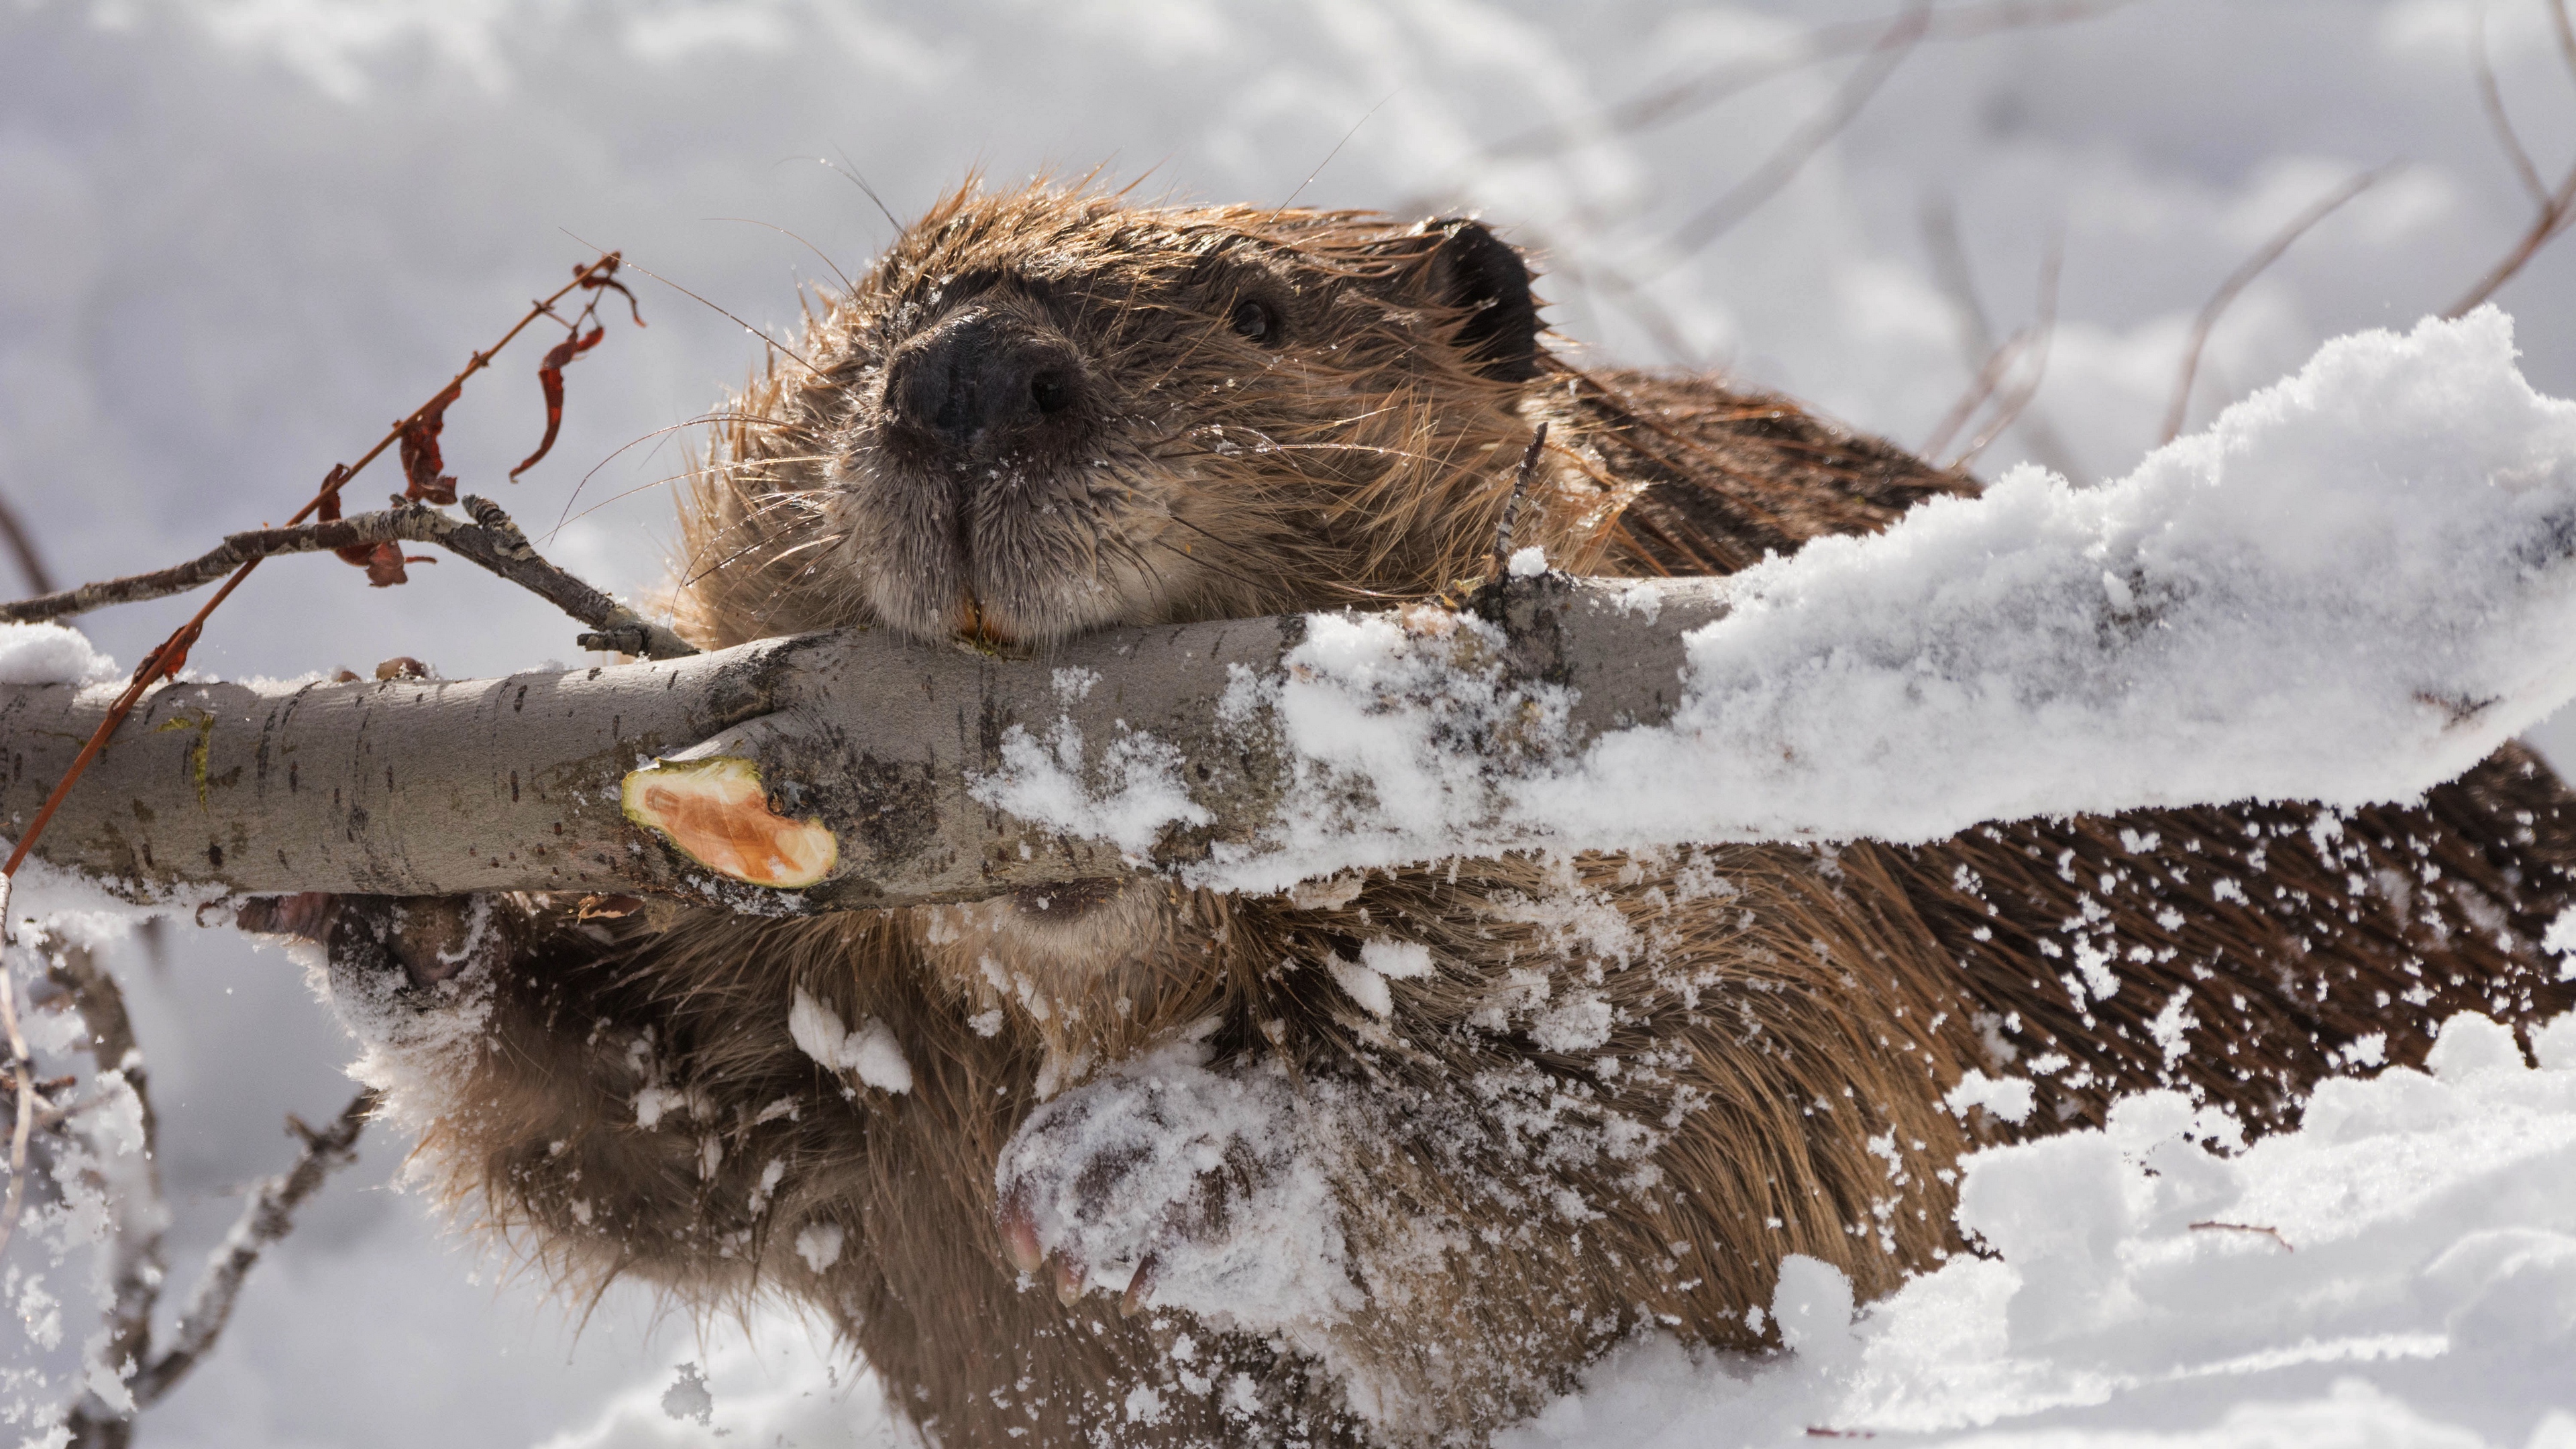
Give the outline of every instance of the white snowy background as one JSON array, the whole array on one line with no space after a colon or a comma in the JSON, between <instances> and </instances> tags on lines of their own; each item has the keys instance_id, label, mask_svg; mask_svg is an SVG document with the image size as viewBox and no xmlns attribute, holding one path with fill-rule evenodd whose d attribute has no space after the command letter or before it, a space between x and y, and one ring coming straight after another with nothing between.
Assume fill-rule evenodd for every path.
<instances>
[{"instance_id":1,"label":"white snowy background","mask_svg":"<svg viewBox=\"0 0 2576 1449\"><path fill-rule=\"evenodd\" d=\"M2298 211L2360 170L2405 162L2248 288L2212 338L2191 420L2295 368L2327 337L2446 308L2529 222L2530 206L2482 116L2468 49L2476 7L2448 1L2142 0L2083 22L1926 44L1785 189L1704 252L1668 240L1829 106L1851 58L1796 69L1638 132L1608 130L1604 109L1675 80L1790 52L1813 27L1887 17L1886 2L1762 5L984 3L608 5L497 0L0 3L0 484L66 582L177 560L231 528L278 520L591 250L606 245L767 329L792 324L795 286L831 270L786 228L852 271L890 232L871 200L816 158L845 159L902 216L979 166L996 178L1091 169L1181 196L1482 214L1539 251L1553 323L1593 360L1730 368L1902 442L1922 444L1971 376L1922 218L1947 207L1998 333L2030 320L2052 247L2064 256L2045 386L1980 470L2036 457L2094 480L2126 474L2156 438L2192 315L2222 279ZM2442 1074L2341 1089L2310 1130L2227 1163L2176 1154L2170 1103L2142 1102L2112 1130L1995 1159L1972 1178L1969 1214L2006 1260L1952 1266L1849 1332L1825 1282L1792 1285L1803 1353L1776 1365L1706 1363L1648 1344L1517 1437L1533 1444L1791 1442L1815 1425L1976 1444L2576 1444L2576 1342L2576 1044L2527 1073L2470 1024L2448 1039ZM141 1424L145 1445L744 1444L882 1443L874 1389L784 1320L697 1328L621 1291L583 1319L391 1188L401 1146L377 1137L254 1279L220 1352ZM612 587L641 591L658 575L677 434L611 453L702 410L759 359L760 343L698 303L637 277L648 315L572 368L564 439L522 484L500 482L541 426L527 342L450 412L451 471L513 509L559 560ZM344 1040L283 957L182 925L160 966L129 945L118 958L152 1062L180 1279L238 1212L240 1184L284 1165L283 1113L321 1118L345 1100ZM220 616L194 661L212 673L288 675L409 653L463 676L576 657L564 621L454 563L382 592L328 560L273 563ZM2538 0L2494 0L2485 23L2503 94L2551 179L2576 151L2576 97ZM2500 294L2539 390L2576 396L2576 250L2549 253ZM65 1348L47 1355L10 1333L7 1362L59 1376L91 1318L81 1261L43 1268L65 1315ZM177 600L86 620L102 647L130 663L180 615ZM707 1422L662 1408L681 1361L708 1366ZM2273 1226L2300 1248L2180 1226L2209 1215ZM1582 143L1494 154L1553 129Z\"/></svg>"}]
</instances>

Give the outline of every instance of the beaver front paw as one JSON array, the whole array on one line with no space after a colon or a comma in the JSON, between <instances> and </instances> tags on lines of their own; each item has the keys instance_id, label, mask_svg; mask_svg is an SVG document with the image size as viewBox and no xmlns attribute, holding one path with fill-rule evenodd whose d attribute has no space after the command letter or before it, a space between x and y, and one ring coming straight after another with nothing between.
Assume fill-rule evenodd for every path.
<instances>
[{"instance_id":1,"label":"beaver front paw","mask_svg":"<svg viewBox=\"0 0 2576 1449\"><path fill-rule=\"evenodd\" d=\"M451 983L474 968L505 960L511 949L508 914L493 897L482 895L403 897L376 895L306 893L249 900L238 909L235 923L245 931L289 936L319 943L326 957L333 998L346 1005L364 1002L419 1011L446 1005L458 995Z\"/></svg>"},{"instance_id":2,"label":"beaver front paw","mask_svg":"<svg viewBox=\"0 0 2576 1449\"><path fill-rule=\"evenodd\" d=\"M997 1167L1002 1237L1015 1266L1033 1275L1053 1264L1052 1285L1068 1305L1097 1288L1117 1292L1123 1313L1152 1305L1245 1324L1281 1316L1336 1319L1356 1305L1335 1185L1345 1153L1329 1090L1293 1084L1275 1065L1219 1073L1204 1066L1197 1046L1185 1043L1123 1065L1035 1110L1005 1147Z\"/></svg>"}]
</instances>

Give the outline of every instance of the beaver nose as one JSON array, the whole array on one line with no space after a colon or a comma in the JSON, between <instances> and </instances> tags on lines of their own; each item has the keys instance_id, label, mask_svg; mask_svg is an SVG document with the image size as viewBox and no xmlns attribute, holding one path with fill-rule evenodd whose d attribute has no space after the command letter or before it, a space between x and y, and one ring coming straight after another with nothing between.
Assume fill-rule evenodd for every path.
<instances>
[{"instance_id":1,"label":"beaver nose","mask_svg":"<svg viewBox=\"0 0 2576 1449\"><path fill-rule=\"evenodd\" d=\"M889 402L900 419L931 435L960 457L983 457L1002 450L1017 431L1074 407L1079 395L1079 374L1065 350L993 313L979 312L955 319L905 348L897 359L889 389Z\"/></svg>"}]
</instances>

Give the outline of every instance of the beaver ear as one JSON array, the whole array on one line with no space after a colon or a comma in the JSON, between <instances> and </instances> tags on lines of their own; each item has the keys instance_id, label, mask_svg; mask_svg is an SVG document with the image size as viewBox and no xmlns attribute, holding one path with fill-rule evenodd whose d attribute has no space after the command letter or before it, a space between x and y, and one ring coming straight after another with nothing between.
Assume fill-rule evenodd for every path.
<instances>
[{"instance_id":1,"label":"beaver ear","mask_svg":"<svg viewBox=\"0 0 2576 1449\"><path fill-rule=\"evenodd\" d=\"M1458 343L1482 373L1502 381L1527 381L1537 375L1539 318L1528 269L1518 251L1474 219L1452 218L1427 223L1423 234L1438 239L1423 274L1430 301L1470 313L1458 332Z\"/></svg>"}]
</instances>

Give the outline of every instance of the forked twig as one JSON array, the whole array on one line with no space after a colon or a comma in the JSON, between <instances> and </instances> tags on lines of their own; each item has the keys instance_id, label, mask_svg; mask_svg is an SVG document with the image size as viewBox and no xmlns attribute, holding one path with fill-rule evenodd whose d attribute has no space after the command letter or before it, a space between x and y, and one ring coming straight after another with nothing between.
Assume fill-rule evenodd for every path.
<instances>
[{"instance_id":1,"label":"forked twig","mask_svg":"<svg viewBox=\"0 0 2576 1449\"><path fill-rule=\"evenodd\" d=\"M658 659L681 657L699 652L669 629L648 620L540 556L505 512L490 500L469 496L462 500L472 523L419 503L398 503L391 509L324 522L235 533L200 558L162 570L120 578L0 606L0 622L33 622L63 617L106 606L165 597L192 590L262 558L395 542L433 543L541 596L597 632L581 636L582 647L614 650Z\"/></svg>"},{"instance_id":2,"label":"forked twig","mask_svg":"<svg viewBox=\"0 0 2576 1449\"><path fill-rule=\"evenodd\" d=\"M2224 280L2195 316L2170 404L2157 441L2166 444L2178 437L2187 415L2190 395L2205 345L2214 325L2243 289L2279 258L2309 230L2376 183L2400 163L2390 163L2353 177L2301 212Z\"/></svg>"}]
</instances>

